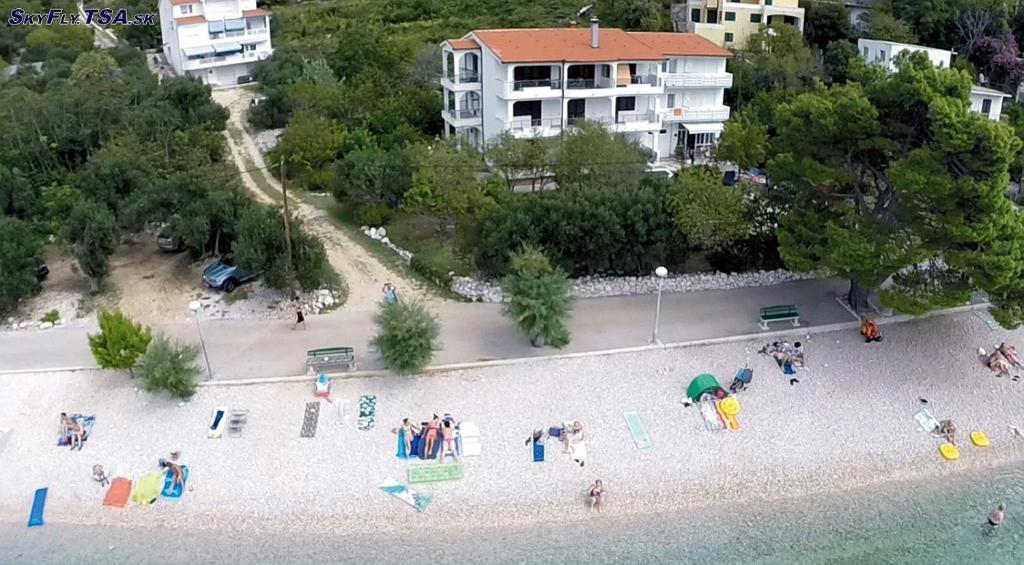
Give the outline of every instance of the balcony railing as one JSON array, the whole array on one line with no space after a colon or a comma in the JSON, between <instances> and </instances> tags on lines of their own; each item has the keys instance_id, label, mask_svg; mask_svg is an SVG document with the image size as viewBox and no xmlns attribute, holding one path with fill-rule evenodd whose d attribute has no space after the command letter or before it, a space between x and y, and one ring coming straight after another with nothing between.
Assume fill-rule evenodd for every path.
<instances>
[{"instance_id":1,"label":"balcony railing","mask_svg":"<svg viewBox=\"0 0 1024 565\"><path fill-rule=\"evenodd\" d=\"M629 78L629 83L632 85L643 85L658 86L658 81L657 76L653 74L649 74L645 75L634 75Z\"/></svg>"},{"instance_id":2,"label":"balcony railing","mask_svg":"<svg viewBox=\"0 0 1024 565\"><path fill-rule=\"evenodd\" d=\"M663 120L669 122L723 122L728 120L730 113L730 108L727 106L707 106L705 107L693 107L671 108L662 111Z\"/></svg>"},{"instance_id":3,"label":"balcony railing","mask_svg":"<svg viewBox=\"0 0 1024 565\"><path fill-rule=\"evenodd\" d=\"M458 83L472 83L479 82L479 75L477 71L469 70L461 70L458 76Z\"/></svg>"},{"instance_id":4,"label":"balcony railing","mask_svg":"<svg viewBox=\"0 0 1024 565\"><path fill-rule=\"evenodd\" d=\"M601 116L593 116L578 115L574 116L569 116L566 123L570 126L578 126L586 123L609 124L614 123L614 117L605 115Z\"/></svg>"},{"instance_id":5,"label":"balcony railing","mask_svg":"<svg viewBox=\"0 0 1024 565\"><path fill-rule=\"evenodd\" d=\"M542 128L549 129L561 129L561 118L541 118L519 117L506 123L506 127L511 131L523 131Z\"/></svg>"},{"instance_id":6,"label":"balcony railing","mask_svg":"<svg viewBox=\"0 0 1024 565\"><path fill-rule=\"evenodd\" d=\"M532 88L540 88L561 89L561 80L557 79L520 80L512 81L511 86L513 91L520 91Z\"/></svg>"},{"instance_id":7,"label":"balcony railing","mask_svg":"<svg viewBox=\"0 0 1024 565\"><path fill-rule=\"evenodd\" d=\"M584 89L607 88L611 88L615 86L611 79L586 79L570 78L566 80L566 89Z\"/></svg>"},{"instance_id":8,"label":"balcony railing","mask_svg":"<svg viewBox=\"0 0 1024 565\"><path fill-rule=\"evenodd\" d=\"M732 86L733 78L730 73L670 73L662 75L663 86L668 87L721 87L728 88Z\"/></svg>"},{"instance_id":9,"label":"balcony railing","mask_svg":"<svg viewBox=\"0 0 1024 565\"><path fill-rule=\"evenodd\" d=\"M475 108L471 109L464 109L454 110L450 109L446 112L450 118L454 120L463 119L471 119L480 118L481 112L479 108Z\"/></svg>"},{"instance_id":10,"label":"balcony railing","mask_svg":"<svg viewBox=\"0 0 1024 565\"><path fill-rule=\"evenodd\" d=\"M645 122L648 123L657 123L657 114L652 111L650 112L630 113L628 114L624 113L617 115L615 120L617 124L624 124Z\"/></svg>"}]
</instances>

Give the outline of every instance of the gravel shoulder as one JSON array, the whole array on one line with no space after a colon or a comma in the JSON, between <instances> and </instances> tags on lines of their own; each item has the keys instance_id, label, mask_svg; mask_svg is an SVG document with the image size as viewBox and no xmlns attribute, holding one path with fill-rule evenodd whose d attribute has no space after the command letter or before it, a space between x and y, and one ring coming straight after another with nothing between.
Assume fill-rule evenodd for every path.
<instances>
[{"instance_id":1,"label":"gravel shoulder","mask_svg":"<svg viewBox=\"0 0 1024 565\"><path fill-rule=\"evenodd\" d=\"M189 403L179 403L136 390L126 376L111 373L45 374L2 377L7 402L0 404L0 468L5 469L5 487L0 493L0 522L22 522L33 489L50 486L47 519L53 523L137 526L156 524L208 530L268 529L279 532L341 527L352 533L380 534L435 527L438 521L468 529L583 520L593 517L583 507L583 490L596 478L603 478L610 495L604 516L628 517L689 507L716 506L842 490L894 480L925 479L1024 460L1024 440L1010 434L1007 425L1024 426L1024 383L994 378L978 364L973 350L1003 340L1021 345L1024 332L994 331L970 313L886 327L886 341L868 346L853 332L819 334L804 340L810 363L797 385L790 385L772 361L756 354L758 342L544 362L423 377L388 377L334 381L334 395L349 416L339 424L334 407L323 402L316 437L299 438L305 402L315 401L309 384L203 388ZM389 477L403 480L408 463L394 457L397 438L390 432L404 416L420 422L437 412L476 422L482 431L483 456L467 459L464 480L417 487L435 500L424 516L379 491L378 485ZM180 502L115 510L100 507L103 492L89 477L94 462L131 479L156 469L156 459L178 448L192 469L191 491ZM697 373L712 372L724 386L748 359L754 370L754 383L741 397L740 431L714 433L704 430L697 409L679 404L687 383ZM548 462L534 464L522 442L531 430L576 417L587 425L589 459L584 469L572 464L555 443L548 444ZM988 450L962 444L963 458L947 463L937 453L939 441L917 428L914 417L921 397L938 419L952 418L963 434L983 429L994 442ZM54 447L54 428L60 411L97 414L95 433L81 452ZM207 439L205 429L214 405L250 409L250 423L242 438ZM623 412L638 410L654 443L652 449L636 450L623 421ZM377 395L377 424L369 433L355 429L355 407L361 394Z\"/></svg>"}]
</instances>

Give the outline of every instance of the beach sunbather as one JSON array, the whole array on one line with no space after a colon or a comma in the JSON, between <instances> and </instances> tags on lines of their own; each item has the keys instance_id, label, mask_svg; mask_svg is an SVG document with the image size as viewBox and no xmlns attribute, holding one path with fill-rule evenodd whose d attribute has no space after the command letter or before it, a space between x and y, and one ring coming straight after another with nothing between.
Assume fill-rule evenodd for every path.
<instances>
[{"instance_id":1,"label":"beach sunbather","mask_svg":"<svg viewBox=\"0 0 1024 565\"><path fill-rule=\"evenodd\" d=\"M570 444L583 441L584 437L583 424L578 420L574 420L571 424L571 426L567 426L561 435L560 439L563 444L564 451L568 452Z\"/></svg>"},{"instance_id":2,"label":"beach sunbather","mask_svg":"<svg viewBox=\"0 0 1024 565\"><path fill-rule=\"evenodd\" d=\"M997 350L988 356L986 364L990 370L997 373L998 376L1008 375L1012 367L1009 361Z\"/></svg>"},{"instance_id":3,"label":"beach sunbather","mask_svg":"<svg viewBox=\"0 0 1024 565\"><path fill-rule=\"evenodd\" d=\"M874 342L882 340L882 336L876 322L869 318L865 318L862 323L860 328L860 332L865 338L865 342Z\"/></svg>"},{"instance_id":4,"label":"beach sunbather","mask_svg":"<svg viewBox=\"0 0 1024 565\"><path fill-rule=\"evenodd\" d=\"M439 418L435 413L432 419L428 424L426 428L424 458L430 458L437 441L437 437L439 432L440 422Z\"/></svg>"},{"instance_id":5,"label":"beach sunbather","mask_svg":"<svg viewBox=\"0 0 1024 565\"><path fill-rule=\"evenodd\" d=\"M588 491L589 503L591 509L596 509L600 510L601 503L603 502L603 497L604 493L602 481L598 478Z\"/></svg>"},{"instance_id":6,"label":"beach sunbather","mask_svg":"<svg viewBox=\"0 0 1024 565\"><path fill-rule=\"evenodd\" d=\"M180 465L176 463L161 459L159 462L161 468L167 469L172 475L172 487L179 484L184 488L184 476Z\"/></svg>"},{"instance_id":7,"label":"beach sunbather","mask_svg":"<svg viewBox=\"0 0 1024 565\"><path fill-rule=\"evenodd\" d=\"M530 437L525 440L525 445L528 446L532 443L540 442L544 440L547 434L544 430L538 429L533 432Z\"/></svg>"},{"instance_id":8,"label":"beach sunbather","mask_svg":"<svg viewBox=\"0 0 1024 565\"><path fill-rule=\"evenodd\" d=\"M70 447L73 451L77 446L79 450L81 450L84 430L80 424L66 414L62 412L60 416L61 418L61 425L64 431L62 431L70 437Z\"/></svg>"},{"instance_id":9,"label":"beach sunbather","mask_svg":"<svg viewBox=\"0 0 1024 565\"><path fill-rule=\"evenodd\" d=\"M450 450L455 458L458 459L455 446L454 429L451 420L445 420L442 425L441 429L442 441L442 445L439 458L439 463L443 463L444 461L446 451Z\"/></svg>"},{"instance_id":10,"label":"beach sunbather","mask_svg":"<svg viewBox=\"0 0 1024 565\"><path fill-rule=\"evenodd\" d=\"M409 418L403 418L401 428L404 433L404 439L406 454L411 454L411 445L414 434L419 433L419 428L410 422Z\"/></svg>"},{"instance_id":11,"label":"beach sunbather","mask_svg":"<svg viewBox=\"0 0 1024 565\"><path fill-rule=\"evenodd\" d=\"M1017 354L1015 347L1006 345L1007 344L1001 342L997 350L1011 365L1020 368L1024 367L1021 362Z\"/></svg>"},{"instance_id":12,"label":"beach sunbather","mask_svg":"<svg viewBox=\"0 0 1024 565\"><path fill-rule=\"evenodd\" d=\"M946 419L948 420L941 420L934 431L939 434L945 437L949 443L956 445L956 428L952 420Z\"/></svg>"}]
</instances>

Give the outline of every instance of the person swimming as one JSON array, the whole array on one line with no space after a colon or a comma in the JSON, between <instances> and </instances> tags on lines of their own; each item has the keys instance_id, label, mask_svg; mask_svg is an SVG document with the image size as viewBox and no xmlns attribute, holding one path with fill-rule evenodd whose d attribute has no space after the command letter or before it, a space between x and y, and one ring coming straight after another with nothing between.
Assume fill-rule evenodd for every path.
<instances>
[{"instance_id":1,"label":"person swimming","mask_svg":"<svg viewBox=\"0 0 1024 565\"><path fill-rule=\"evenodd\" d=\"M988 524L993 528L997 528L1001 526L1004 520L1004 513L1006 507L1004 503L1000 503L995 510L990 513L988 517Z\"/></svg>"}]
</instances>

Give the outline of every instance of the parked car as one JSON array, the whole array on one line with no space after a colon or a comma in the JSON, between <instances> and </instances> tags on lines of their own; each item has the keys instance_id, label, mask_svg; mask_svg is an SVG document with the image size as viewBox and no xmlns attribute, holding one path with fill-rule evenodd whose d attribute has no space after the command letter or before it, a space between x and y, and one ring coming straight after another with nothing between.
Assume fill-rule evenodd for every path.
<instances>
[{"instance_id":1,"label":"parked car","mask_svg":"<svg viewBox=\"0 0 1024 565\"><path fill-rule=\"evenodd\" d=\"M157 238L157 245L161 250L169 252L179 252L185 250L185 245L183 239L179 236L165 232L161 232Z\"/></svg>"},{"instance_id":2,"label":"parked car","mask_svg":"<svg viewBox=\"0 0 1024 565\"><path fill-rule=\"evenodd\" d=\"M724 173L722 183L725 186L732 186L736 184L738 180L738 172L734 170L729 170Z\"/></svg>"},{"instance_id":3,"label":"parked car","mask_svg":"<svg viewBox=\"0 0 1024 565\"><path fill-rule=\"evenodd\" d=\"M48 275L50 271L48 267L45 262L41 258L37 262L37 267L35 276L38 282L42 282Z\"/></svg>"},{"instance_id":4,"label":"parked car","mask_svg":"<svg viewBox=\"0 0 1024 565\"><path fill-rule=\"evenodd\" d=\"M231 255L227 254L205 268L203 272L203 280L209 287L222 290L229 293L233 291L238 285L252 280L257 277L260 273L250 274L245 272L235 264Z\"/></svg>"}]
</instances>

